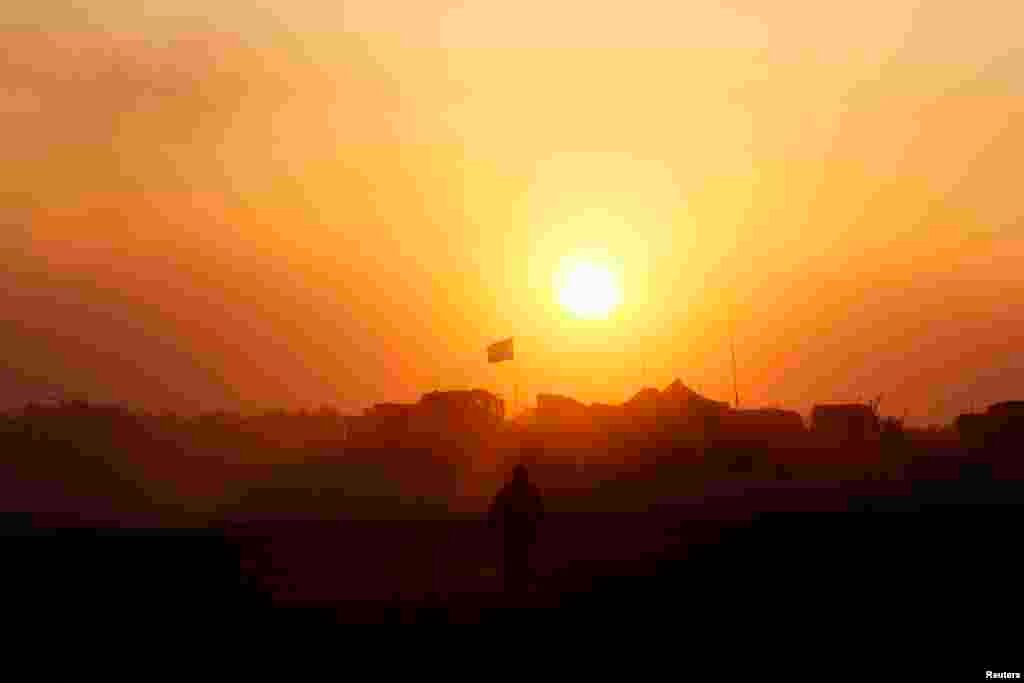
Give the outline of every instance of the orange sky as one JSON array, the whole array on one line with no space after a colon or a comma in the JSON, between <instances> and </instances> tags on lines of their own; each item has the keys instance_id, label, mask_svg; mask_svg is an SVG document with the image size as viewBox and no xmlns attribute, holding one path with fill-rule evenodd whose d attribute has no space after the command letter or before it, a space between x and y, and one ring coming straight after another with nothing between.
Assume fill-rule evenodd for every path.
<instances>
[{"instance_id":1,"label":"orange sky","mask_svg":"<svg viewBox=\"0 0 1024 683\"><path fill-rule=\"evenodd\" d=\"M517 369L485 364L484 345L504 336L518 336L523 394L557 390L586 400L621 401L645 383L663 386L676 377L716 399L729 399L728 311L734 315L741 398L748 405L785 405L806 411L813 402L885 395L883 409L923 422L948 419L971 406L1020 396L1024 237L1016 169L1024 149L1024 59L1016 33L1024 14L1014 3L864 2L844 7L791 2L360 2L217 3L159 0L144 4L105 1L75 12L56 2L1 10L0 112L8 177L0 197L0 248L9 267L0 272L0 319L5 347L1 399L13 404L57 388L101 400L124 400L155 409L310 407L328 401L352 412L380 400L411 400L428 389L482 386L510 393ZM606 321L576 321L558 308L551 282L559 260L581 248L601 250L621 273L624 304Z\"/></svg>"}]
</instances>

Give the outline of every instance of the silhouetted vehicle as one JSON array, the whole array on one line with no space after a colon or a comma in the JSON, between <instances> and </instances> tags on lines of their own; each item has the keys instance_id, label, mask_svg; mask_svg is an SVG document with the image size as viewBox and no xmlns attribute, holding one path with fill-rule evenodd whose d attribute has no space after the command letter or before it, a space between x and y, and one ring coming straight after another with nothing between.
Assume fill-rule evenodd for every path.
<instances>
[{"instance_id":1,"label":"silhouetted vehicle","mask_svg":"<svg viewBox=\"0 0 1024 683\"><path fill-rule=\"evenodd\" d=\"M529 551L536 539L536 525L544 516L542 496L538 488L530 481L526 467L521 464L514 467L512 480L500 490L492 504L489 517L490 526L500 529L503 541L503 574L506 590L511 593L522 593L527 589L530 577Z\"/></svg>"}]
</instances>

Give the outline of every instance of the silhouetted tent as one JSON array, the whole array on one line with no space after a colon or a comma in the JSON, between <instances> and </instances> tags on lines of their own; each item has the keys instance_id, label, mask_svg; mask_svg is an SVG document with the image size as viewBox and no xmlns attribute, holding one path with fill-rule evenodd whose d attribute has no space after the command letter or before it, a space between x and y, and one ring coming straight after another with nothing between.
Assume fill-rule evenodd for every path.
<instances>
[{"instance_id":1,"label":"silhouetted tent","mask_svg":"<svg viewBox=\"0 0 1024 683\"><path fill-rule=\"evenodd\" d=\"M703 440L714 437L720 430L722 420L729 410L728 403L711 400L694 391L677 379L657 395L657 408L660 431L669 432L674 439L690 440L694 439Z\"/></svg>"},{"instance_id":2,"label":"silhouetted tent","mask_svg":"<svg viewBox=\"0 0 1024 683\"><path fill-rule=\"evenodd\" d=\"M623 406L623 411L625 415L631 418L652 420L657 418L659 414L660 393L657 389L648 387L641 390L626 402Z\"/></svg>"},{"instance_id":3,"label":"silhouetted tent","mask_svg":"<svg viewBox=\"0 0 1024 683\"><path fill-rule=\"evenodd\" d=\"M855 443L873 440L879 437L880 429L878 418L871 406L860 404L829 404L814 406L811 417L812 429L816 436L839 443Z\"/></svg>"},{"instance_id":4,"label":"silhouetted tent","mask_svg":"<svg viewBox=\"0 0 1024 683\"><path fill-rule=\"evenodd\" d=\"M592 422L596 425L602 427L612 427L621 423L623 416L623 411L621 406L599 403L593 403L587 407L587 412Z\"/></svg>"},{"instance_id":5,"label":"silhouetted tent","mask_svg":"<svg viewBox=\"0 0 1024 683\"><path fill-rule=\"evenodd\" d=\"M694 391L676 379L659 395L662 416L674 419L683 418L688 420L693 419L703 421L709 418L719 419L726 415L730 409L728 403L709 399Z\"/></svg>"},{"instance_id":6,"label":"silhouetted tent","mask_svg":"<svg viewBox=\"0 0 1024 683\"><path fill-rule=\"evenodd\" d=\"M537 395L537 406L536 415L538 424L545 427L562 427L566 428L581 427L589 422L589 412L587 406L571 397L542 393Z\"/></svg>"}]
</instances>

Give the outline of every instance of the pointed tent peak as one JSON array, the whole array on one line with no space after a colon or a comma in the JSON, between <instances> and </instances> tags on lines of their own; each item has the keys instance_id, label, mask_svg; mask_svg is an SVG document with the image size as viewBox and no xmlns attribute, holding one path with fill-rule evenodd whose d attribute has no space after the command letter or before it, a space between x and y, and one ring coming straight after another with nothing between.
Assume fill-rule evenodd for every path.
<instances>
[{"instance_id":1,"label":"pointed tent peak","mask_svg":"<svg viewBox=\"0 0 1024 683\"><path fill-rule=\"evenodd\" d=\"M716 401L700 394L684 384L677 378L662 392L661 396L668 402L675 404L682 404L690 406L694 406L702 410L711 410L715 412L719 412L729 409L729 404L725 402Z\"/></svg>"},{"instance_id":2,"label":"pointed tent peak","mask_svg":"<svg viewBox=\"0 0 1024 683\"><path fill-rule=\"evenodd\" d=\"M669 395L700 396L697 393L681 382L681 380L677 378L667 387L666 387L663 393Z\"/></svg>"},{"instance_id":3,"label":"pointed tent peak","mask_svg":"<svg viewBox=\"0 0 1024 683\"><path fill-rule=\"evenodd\" d=\"M661 412L661 394L656 388L648 387L642 389L623 405L623 410L625 414L635 418L645 417L652 418Z\"/></svg>"},{"instance_id":4,"label":"pointed tent peak","mask_svg":"<svg viewBox=\"0 0 1024 683\"><path fill-rule=\"evenodd\" d=\"M627 405L631 405L641 403L646 403L658 399L660 393L656 388L650 387L645 387L635 394L632 398L627 401Z\"/></svg>"},{"instance_id":5,"label":"pointed tent peak","mask_svg":"<svg viewBox=\"0 0 1024 683\"><path fill-rule=\"evenodd\" d=\"M712 403L712 400L700 394L684 384L677 378L662 392L662 396L667 400L677 402L687 402Z\"/></svg>"}]
</instances>

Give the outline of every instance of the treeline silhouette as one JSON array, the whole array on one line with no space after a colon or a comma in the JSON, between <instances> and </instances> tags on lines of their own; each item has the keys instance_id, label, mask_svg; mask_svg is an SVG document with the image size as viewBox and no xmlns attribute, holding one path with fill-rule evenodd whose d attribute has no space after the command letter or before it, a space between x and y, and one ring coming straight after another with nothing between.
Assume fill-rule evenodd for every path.
<instances>
[{"instance_id":1,"label":"treeline silhouette","mask_svg":"<svg viewBox=\"0 0 1024 683\"><path fill-rule=\"evenodd\" d=\"M386 449L346 445L344 420L335 410L284 412L247 416L222 412L191 417L131 411L122 407L75 401L47 405L31 404L20 411L0 415L0 440L3 450L2 504L4 513L31 517L41 526L200 526L241 516L278 517L387 513L387 504L431 508L454 492L452 463L432 448L403 448L400 459Z\"/></svg>"}]
</instances>

